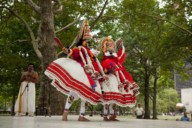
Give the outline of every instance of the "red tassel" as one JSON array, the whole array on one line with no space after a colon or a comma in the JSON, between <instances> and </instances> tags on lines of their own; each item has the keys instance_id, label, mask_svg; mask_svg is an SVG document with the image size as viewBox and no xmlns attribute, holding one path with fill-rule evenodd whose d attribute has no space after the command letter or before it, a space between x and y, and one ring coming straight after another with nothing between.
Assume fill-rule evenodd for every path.
<instances>
[{"instance_id":1,"label":"red tassel","mask_svg":"<svg viewBox=\"0 0 192 128\"><path fill-rule=\"evenodd\" d=\"M62 50L64 47L60 40L58 39L60 38L55 37L54 40L61 48Z\"/></svg>"}]
</instances>

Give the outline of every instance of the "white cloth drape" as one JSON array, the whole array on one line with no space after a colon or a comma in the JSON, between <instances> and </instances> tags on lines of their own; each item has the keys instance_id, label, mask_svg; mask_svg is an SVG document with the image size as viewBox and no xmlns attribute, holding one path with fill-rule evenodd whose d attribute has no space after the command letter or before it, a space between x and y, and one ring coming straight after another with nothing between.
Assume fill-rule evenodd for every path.
<instances>
[{"instance_id":1,"label":"white cloth drape","mask_svg":"<svg viewBox=\"0 0 192 128\"><path fill-rule=\"evenodd\" d=\"M18 114L26 114L28 111L28 114L34 114L35 110L35 97L36 93L35 88L35 83L29 82L29 83L25 81L21 83L20 89L17 100L16 99L15 108L15 113ZM27 86L28 84L28 88Z\"/></svg>"}]
</instances>

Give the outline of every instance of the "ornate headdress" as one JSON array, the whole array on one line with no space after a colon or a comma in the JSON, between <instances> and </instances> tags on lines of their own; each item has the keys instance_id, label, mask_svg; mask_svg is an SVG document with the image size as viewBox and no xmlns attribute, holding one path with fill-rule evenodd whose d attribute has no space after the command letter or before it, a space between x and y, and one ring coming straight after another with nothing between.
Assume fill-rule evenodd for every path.
<instances>
[{"instance_id":1,"label":"ornate headdress","mask_svg":"<svg viewBox=\"0 0 192 128\"><path fill-rule=\"evenodd\" d=\"M115 42L109 37L104 37L100 40L99 45L99 49L103 50L102 51L102 52L106 52L109 47L113 48L114 51L116 48Z\"/></svg>"},{"instance_id":2,"label":"ornate headdress","mask_svg":"<svg viewBox=\"0 0 192 128\"><path fill-rule=\"evenodd\" d=\"M80 29L78 33L70 47L70 49L73 45L78 43L81 39L90 40L91 38L89 26L89 24L88 20L84 19L82 22Z\"/></svg>"},{"instance_id":3,"label":"ornate headdress","mask_svg":"<svg viewBox=\"0 0 192 128\"><path fill-rule=\"evenodd\" d=\"M90 33L89 23L87 19L85 22L85 24L83 34L83 40L90 40L92 37Z\"/></svg>"},{"instance_id":4,"label":"ornate headdress","mask_svg":"<svg viewBox=\"0 0 192 128\"><path fill-rule=\"evenodd\" d=\"M90 40L92 36L90 34L89 24L88 20L84 19L82 22L80 30L78 34L78 39L79 41L82 37L83 40Z\"/></svg>"}]
</instances>

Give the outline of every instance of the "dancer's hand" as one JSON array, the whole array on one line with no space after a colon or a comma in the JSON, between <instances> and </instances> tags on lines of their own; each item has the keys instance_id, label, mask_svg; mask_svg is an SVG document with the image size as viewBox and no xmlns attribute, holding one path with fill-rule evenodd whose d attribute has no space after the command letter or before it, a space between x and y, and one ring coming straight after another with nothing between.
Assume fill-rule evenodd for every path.
<instances>
[{"instance_id":1,"label":"dancer's hand","mask_svg":"<svg viewBox=\"0 0 192 128\"><path fill-rule=\"evenodd\" d=\"M117 47L121 48L123 45L123 40L122 39L118 39L116 42Z\"/></svg>"},{"instance_id":2,"label":"dancer's hand","mask_svg":"<svg viewBox=\"0 0 192 128\"><path fill-rule=\"evenodd\" d=\"M100 76L100 73L96 71L94 74L97 78L98 77Z\"/></svg>"},{"instance_id":3,"label":"dancer's hand","mask_svg":"<svg viewBox=\"0 0 192 128\"><path fill-rule=\"evenodd\" d=\"M65 54L69 54L69 50L67 48L63 47L62 49Z\"/></svg>"},{"instance_id":4,"label":"dancer's hand","mask_svg":"<svg viewBox=\"0 0 192 128\"><path fill-rule=\"evenodd\" d=\"M104 80L108 80L109 79L108 76L104 75L106 76L103 76Z\"/></svg>"},{"instance_id":5,"label":"dancer's hand","mask_svg":"<svg viewBox=\"0 0 192 128\"><path fill-rule=\"evenodd\" d=\"M126 80L122 83L129 85L130 84L129 81Z\"/></svg>"},{"instance_id":6,"label":"dancer's hand","mask_svg":"<svg viewBox=\"0 0 192 128\"><path fill-rule=\"evenodd\" d=\"M84 68L86 70L90 70L92 68L88 65L85 65Z\"/></svg>"}]
</instances>

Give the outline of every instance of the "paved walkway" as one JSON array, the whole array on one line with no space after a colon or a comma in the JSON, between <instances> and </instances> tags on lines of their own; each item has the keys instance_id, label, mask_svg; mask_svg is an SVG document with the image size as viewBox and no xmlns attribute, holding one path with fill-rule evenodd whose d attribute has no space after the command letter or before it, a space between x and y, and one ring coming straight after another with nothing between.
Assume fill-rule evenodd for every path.
<instances>
[{"instance_id":1,"label":"paved walkway","mask_svg":"<svg viewBox=\"0 0 192 128\"><path fill-rule=\"evenodd\" d=\"M70 121L66 122L61 121L61 116L43 117L45 116L27 117L22 117L4 116L0 116L0 128L192 128L192 122L171 121L165 120L146 120L142 119L140 120L136 119L118 118L121 120L117 122L106 122L102 121L102 118L98 116L88 117L88 119L92 120L89 122L81 122L77 121L78 116L70 115L69 116L69 120Z\"/></svg>"}]
</instances>

